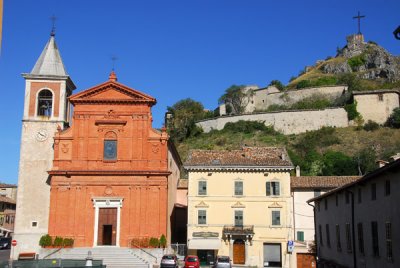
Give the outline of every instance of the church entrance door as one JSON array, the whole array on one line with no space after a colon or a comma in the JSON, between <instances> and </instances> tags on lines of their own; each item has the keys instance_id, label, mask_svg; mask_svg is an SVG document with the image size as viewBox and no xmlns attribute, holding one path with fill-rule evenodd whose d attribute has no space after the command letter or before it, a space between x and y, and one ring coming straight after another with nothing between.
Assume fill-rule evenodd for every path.
<instances>
[{"instance_id":1,"label":"church entrance door","mask_svg":"<svg viewBox=\"0 0 400 268\"><path fill-rule=\"evenodd\" d=\"M100 208L99 211L98 234L98 245L101 246L107 245L110 246L115 246L116 244L116 240L117 218L117 208Z\"/></svg>"}]
</instances>

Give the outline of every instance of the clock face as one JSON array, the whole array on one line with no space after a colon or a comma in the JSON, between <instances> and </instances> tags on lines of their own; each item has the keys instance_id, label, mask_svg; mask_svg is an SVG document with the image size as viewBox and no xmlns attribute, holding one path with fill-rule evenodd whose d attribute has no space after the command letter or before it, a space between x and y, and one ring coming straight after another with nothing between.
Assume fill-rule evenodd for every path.
<instances>
[{"instance_id":1,"label":"clock face","mask_svg":"<svg viewBox=\"0 0 400 268\"><path fill-rule=\"evenodd\" d=\"M35 136L38 141L44 141L48 138L48 134L46 130L44 129L40 129L36 134Z\"/></svg>"}]
</instances>

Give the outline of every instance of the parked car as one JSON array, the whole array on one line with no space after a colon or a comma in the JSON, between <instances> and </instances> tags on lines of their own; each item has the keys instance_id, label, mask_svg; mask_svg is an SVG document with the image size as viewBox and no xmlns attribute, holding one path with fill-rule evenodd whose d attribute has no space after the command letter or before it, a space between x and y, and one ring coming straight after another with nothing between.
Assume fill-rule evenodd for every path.
<instances>
[{"instance_id":1,"label":"parked car","mask_svg":"<svg viewBox=\"0 0 400 268\"><path fill-rule=\"evenodd\" d=\"M200 264L198 256L192 255L188 255L187 257L186 255L185 261L184 268L200 268Z\"/></svg>"},{"instance_id":2,"label":"parked car","mask_svg":"<svg viewBox=\"0 0 400 268\"><path fill-rule=\"evenodd\" d=\"M161 262L160 268L178 268L178 260L176 255L172 254L167 254L162 257Z\"/></svg>"},{"instance_id":3,"label":"parked car","mask_svg":"<svg viewBox=\"0 0 400 268\"><path fill-rule=\"evenodd\" d=\"M0 240L0 249L9 249L11 248L11 244L12 238L10 237L1 237Z\"/></svg>"},{"instance_id":4,"label":"parked car","mask_svg":"<svg viewBox=\"0 0 400 268\"><path fill-rule=\"evenodd\" d=\"M232 268L231 261L229 256L217 256L214 262L213 267L216 268Z\"/></svg>"}]
</instances>

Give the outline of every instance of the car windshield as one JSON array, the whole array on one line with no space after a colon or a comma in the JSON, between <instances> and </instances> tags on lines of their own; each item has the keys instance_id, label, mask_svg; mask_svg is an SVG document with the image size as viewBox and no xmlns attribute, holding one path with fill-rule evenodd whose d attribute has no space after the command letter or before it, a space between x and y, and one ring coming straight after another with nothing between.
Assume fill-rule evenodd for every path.
<instances>
[{"instance_id":1,"label":"car windshield","mask_svg":"<svg viewBox=\"0 0 400 268\"><path fill-rule=\"evenodd\" d=\"M164 259L166 259L173 260L174 258L175 257L171 255L167 255L162 257Z\"/></svg>"},{"instance_id":2,"label":"car windshield","mask_svg":"<svg viewBox=\"0 0 400 268\"><path fill-rule=\"evenodd\" d=\"M229 262L229 258L227 257L218 257L218 262Z\"/></svg>"},{"instance_id":3,"label":"car windshield","mask_svg":"<svg viewBox=\"0 0 400 268\"><path fill-rule=\"evenodd\" d=\"M0 238L0 242L9 242L10 240L10 238Z\"/></svg>"},{"instance_id":4,"label":"car windshield","mask_svg":"<svg viewBox=\"0 0 400 268\"><path fill-rule=\"evenodd\" d=\"M189 262L196 262L197 260L197 258L195 257L188 257L187 260Z\"/></svg>"}]
</instances>

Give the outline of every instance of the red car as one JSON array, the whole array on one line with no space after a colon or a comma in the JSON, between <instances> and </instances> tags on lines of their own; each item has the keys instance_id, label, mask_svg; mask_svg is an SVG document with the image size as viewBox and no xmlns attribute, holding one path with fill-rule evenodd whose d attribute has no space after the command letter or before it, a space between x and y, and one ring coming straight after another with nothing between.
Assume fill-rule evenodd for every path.
<instances>
[{"instance_id":1,"label":"red car","mask_svg":"<svg viewBox=\"0 0 400 268\"><path fill-rule=\"evenodd\" d=\"M200 268L200 264L198 256L192 255L187 255L185 259L185 263L184 268Z\"/></svg>"}]
</instances>

